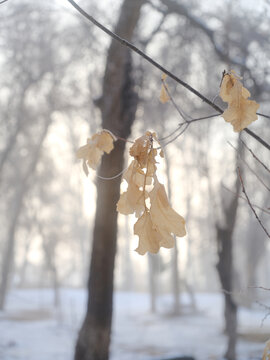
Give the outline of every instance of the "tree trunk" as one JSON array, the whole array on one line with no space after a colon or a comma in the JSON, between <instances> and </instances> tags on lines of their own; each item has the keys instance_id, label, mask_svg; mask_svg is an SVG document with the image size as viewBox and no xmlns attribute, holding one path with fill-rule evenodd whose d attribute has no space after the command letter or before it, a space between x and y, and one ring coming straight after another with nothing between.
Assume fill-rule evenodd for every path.
<instances>
[{"instance_id":1,"label":"tree trunk","mask_svg":"<svg viewBox=\"0 0 270 360\"><path fill-rule=\"evenodd\" d=\"M29 181L36 169L37 164L40 157L42 146L48 132L49 126L51 123L51 117L49 117L45 125L39 140L37 143L36 147L33 151L33 157L31 162L23 178L20 183L14 202L15 206L13 210L13 214L10 225L7 238L6 247L3 258L1 278L0 289L0 310L4 309L10 274L11 274L12 267L14 255L15 243L15 237L19 219L23 206L23 202L26 195L29 189Z\"/></svg>"},{"instance_id":2,"label":"tree trunk","mask_svg":"<svg viewBox=\"0 0 270 360\"><path fill-rule=\"evenodd\" d=\"M116 204L119 198L121 177L108 181L97 179L97 202L90 273L88 284L88 299L86 315L78 337L75 353L75 360L107 360L109 356L109 351L112 315L113 285L113 275L116 249L117 229L117 219ZM113 40L109 49L103 85L103 97L98 101L102 114L102 123L103 127L124 138L129 136L137 107L138 97L134 90L131 71L132 71L131 56L129 50ZM120 15L115 31L119 35L127 39L131 40L144 0L125 0L121 8ZM117 140L114 150L108 155L103 156L99 173L103 176L110 177L120 173L123 169L125 142Z\"/></svg>"},{"instance_id":3,"label":"tree trunk","mask_svg":"<svg viewBox=\"0 0 270 360\"><path fill-rule=\"evenodd\" d=\"M234 273L233 264L233 234L235 226L238 204L238 200L241 186L238 176L237 170L235 170L236 174L235 189L229 202L227 196L226 200L227 204L223 203L224 225L222 226L216 223L216 227L218 247L218 259L217 268L224 296L225 304L224 312L225 324L225 330L228 337L228 341L227 350L224 356L227 360L235 360L236 356L237 325L237 304L233 296L233 277ZM239 138L238 145L238 151L242 152L242 146Z\"/></svg>"},{"instance_id":4,"label":"tree trunk","mask_svg":"<svg viewBox=\"0 0 270 360\"><path fill-rule=\"evenodd\" d=\"M217 227L217 235L218 241L220 245L220 249L218 253L219 257L217 268L221 283L224 292L225 306L224 310L225 326L225 331L228 337L228 343L225 358L229 360L235 360L235 354L237 331L237 305L234 300L232 292L233 290L233 251L232 232L228 229L224 229Z\"/></svg>"}]
</instances>

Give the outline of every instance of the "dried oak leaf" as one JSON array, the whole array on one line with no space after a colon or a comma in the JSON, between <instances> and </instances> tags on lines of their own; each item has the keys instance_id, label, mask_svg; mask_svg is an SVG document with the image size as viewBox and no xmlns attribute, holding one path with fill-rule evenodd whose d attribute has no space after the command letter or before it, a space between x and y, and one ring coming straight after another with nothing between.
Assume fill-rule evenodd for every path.
<instances>
[{"instance_id":1,"label":"dried oak leaf","mask_svg":"<svg viewBox=\"0 0 270 360\"><path fill-rule=\"evenodd\" d=\"M140 216L144 209L145 204L145 200L144 200L148 195L147 193L140 190L135 184L131 183L130 183L126 192L122 193L117 204L117 211L125 215L133 214L135 211L135 216L138 217Z\"/></svg>"},{"instance_id":2,"label":"dried oak leaf","mask_svg":"<svg viewBox=\"0 0 270 360\"><path fill-rule=\"evenodd\" d=\"M133 183L139 187L143 187L144 186L145 178L145 174L143 170L141 169L137 160L133 160L126 171L125 172L122 178L126 180L128 184ZM151 185L152 181L151 177L147 176L145 185Z\"/></svg>"},{"instance_id":3,"label":"dried oak leaf","mask_svg":"<svg viewBox=\"0 0 270 360\"><path fill-rule=\"evenodd\" d=\"M222 82L220 92L220 96L222 100L228 103L228 107L222 115L226 122L230 122L233 126L235 132L239 132L248 126L248 125L259 118L256 114L259 106L255 101L249 100L250 94L248 90L244 88L238 77L234 73L230 73L225 75Z\"/></svg>"},{"instance_id":4,"label":"dried oak leaf","mask_svg":"<svg viewBox=\"0 0 270 360\"><path fill-rule=\"evenodd\" d=\"M114 139L112 135L108 131L104 130L101 132L93 135L91 139L96 145L100 150L109 154L112 150L114 148L113 141L114 143Z\"/></svg>"},{"instance_id":5,"label":"dried oak leaf","mask_svg":"<svg viewBox=\"0 0 270 360\"><path fill-rule=\"evenodd\" d=\"M147 166L147 172L148 176L149 176L153 177L156 172L157 167L155 166L156 162L155 158L157 155L157 150L155 149L151 149L148 155Z\"/></svg>"},{"instance_id":6,"label":"dried oak leaf","mask_svg":"<svg viewBox=\"0 0 270 360\"><path fill-rule=\"evenodd\" d=\"M163 247L173 247L174 242L171 234L181 237L186 236L185 222L184 218L181 216L170 206L164 186L155 179L155 184L153 190L149 193L151 205L150 213L153 225L158 232L162 235L163 241Z\"/></svg>"},{"instance_id":7,"label":"dried oak leaf","mask_svg":"<svg viewBox=\"0 0 270 360\"><path fill-rule=\"evenodd\" d=\"M97 167L104 152L110 153L114 146L113 143L114 139L110 133L104 130L92 136L92 137L87 139L87 144L79 148L76 154L78 159L83 159L83 169L86 175L88 175L88 170L87 166L95 170Z\"/></svg>"},{"instance_id":8,"label":"dried oak leaf","mask_svg":"<svg viewBox=\"0 0 270 360\"><path fill-rule=\"evenodd\" d=\"M138 162L141 168L145 168L147 164L148 154L151 145L151 141L150 138L152 134L150 132L146 132L146 134L136 139L134 143L130 149L130 155L135 158Z\"/></svg>"},{"instance_id":9,"label":"dried oak leaf","mask_svg":"<svg viewBox=\"0 0 270 360\"><path fill-rule=\"evenodd\" d=\"M159 98L161 103L163 103L163 104L169 101L170 99L170 98L166 90L164 83L162 83L161 87L160 96Z\"/></svg>"},{"instance_id":10,"label":"dried oak leaf","mask_svg":"<svg viewBox=\"0 0 270 360\"><path fill-rule=\"evenodd\" d=\"M138 219L134 226L134 234L139 236L139 244L137 249L135 250L141 255L143 255L148 251L152 253L156 253L159 251L161 242L162 242L162 237L160 233L156 231L153 227L152 220L149 212L145 211L142 216Z\"/></svg>"}]
</instances>

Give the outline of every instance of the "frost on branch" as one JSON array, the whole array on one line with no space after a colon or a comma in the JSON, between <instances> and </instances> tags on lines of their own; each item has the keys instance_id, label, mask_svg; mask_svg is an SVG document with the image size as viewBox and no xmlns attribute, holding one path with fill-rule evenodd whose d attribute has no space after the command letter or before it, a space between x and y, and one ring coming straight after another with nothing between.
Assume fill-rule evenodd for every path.
<instances>
[{"instance_id":1,"label":"frost on branch","mask_svg":"<svg viewBox=\"0 0 270 360\"><path fill-rule=\"evenodd\" d=\"M226 121L231 123L235 132L239 132L248 126L249 124L258 119L256 113L260 105L255 102L256 101L248 100L250 94L248 90L244 88L237 75L233 71L224 75L222 82L220 92L220 96L224 102L228 102L228 107L222 115L225 120Z\"/></svg>"},{"instance_id":2,"label":"frost on branch","mask_svg":"<svg viewBox=\"0 0 270 360\"><path fill-rule=\"evenodd\" d=\"M83 169L87 177L89 172L87 167L89 167L95 170L97 167L104 152L110 153L114 147L113 142L115 140L110 132L106 130L102 130L91 137L87 139L87 144L79 148L77 152L77 156L79 159L83 159Z\"/></svg>"},{"instance_id":3,"label":"frost on branch","mask_svg":"<svg viewBox=\"0 0 270 360\"><path fill-rule=\"evenodd\" d=\"M134 234L139 236L139 244L136 250L140 255L144 255L148 251L152 253L157 253L161 247L170 248L174 247L174 239L173 235L181 236L185 236L186 232L185 227L185 220L176 212L171 207L168 200L164 186L159 183L156 174L156 156L158 155L158 149L153 147L154 142L158 143L155 133L146 132L146 134L136 140L130 150L130 154L134 159L129 166L123 177L128 184L127 191L122 194L117 204L117 211L125 215L134 213L138 219L134 226ZM150 192L146 190L147 186L153 186ZM146 201L149 197L150 206L148 206ZM161 149L159 155L163 157L163 153Z\"/></svg>"}]
</instances>

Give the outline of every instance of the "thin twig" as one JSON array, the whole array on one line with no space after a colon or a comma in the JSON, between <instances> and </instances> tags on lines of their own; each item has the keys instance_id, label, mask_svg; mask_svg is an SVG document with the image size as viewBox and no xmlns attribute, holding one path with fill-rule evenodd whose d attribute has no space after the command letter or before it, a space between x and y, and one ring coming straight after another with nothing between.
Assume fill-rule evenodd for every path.
<instances>
[{"instance_id":1,"label":"thin twig","mask_svg":"<svg viewBox=\"0 0 270 360\"><path fill-rule=\"evenodd\" d=\"M238 154L238 152L236 148L228 141L227 142L236 152L241 161L245 164L250 171L258 180L270 193L270 189L265 183L258 175L250 166L246 161L246 160L242 158L240 154Z\"/></svg>"},{"instance_id":2,"label":"thin twig","mask_svg":"<svg viewBox=\"0 0 270 360\"><path fill-rule=\"evenodd\" d=\"M186 122L190 123L198 121L212 118L220 116L220 114L219 113L211 115L198 118L190 119L192 120L187 120ZM178 124L180 125L183 123Z\"/></svg>"},{"instance_id":3,"label":"thin twig","mask_svg":"<svg viewBox=\"0 0 270 360\"><path fill-rule=\"evenodd\" d=\"M181 127L186 123L181 123L183 124L179 124L179 126L172 132L166 136L162 138L159 138L159 141L163 141L167 139L173 135L180 129L181 129Z\"/></svg>"},{"instance_id":4,"label":"thin twig","mask_svg":"<svg viewBox=\"0 0 270 360\"><path fill-rule=\"evenodd\" d=\"M154 60L134 45L111 31L96 20L90 15L83 10L75 1L71 0L67 0L76 10L88 20L94 24L111 37L116 40L123 45L126 46L138 54L154 66L170 77L178 83L194 94L198 97L203 101L220 113L223 113L223 110L202 94L168 70ZM254 138L270 151L270 145L264 140L256 134L245 127L244 131ZM265 117L269 117L266 114ZM262 114L259 115L263 116Z\"/></svg>"},{"instance_id":5,"label":"thin twig","mask_svg":"<svg viewBox=\"0 0 270 360\"><path fill-rule=\"evenodd\" d=\"M269 233L265 227L262 223L255 210L251 203L246 191L245 188L241 174L240 169L241 168L237 167L238 175L242 186L242 190L246 198L248 203L256 218L262 228L267 236L270 238L270 234Z\"/></svg>"},{"instance_id":6,"label":"thin twig","mask_svg":"<svg viewBox=\"0 0 270 360\"><path fill-rule=\"evenodd\" d=\"M246 148L252 155L265 169L267 171L270 173L270 169L257 157L254 153L245 143L241 138L242 145L243 144Z\"/></svg>"},{"instance_id":7,"label":"thin twig","mask_svg":"<svg viewBox=\"0 0 270 360\"><path fill-rule=\"evenodd\" d=\"M128 167L124 169L119 173L114 176L110 177L104 177L97 174L96 173L96 177L97 177L103 180L112 180L117 178L121 176L128 168Z\"/></svg>"},{"instance_id":8,"label":"thin twig","mask_svg":"<svg viewBox=\"0 0 270 360\"><path fill-rule=\"evenodd\" d=\"M268 119L270 119L270 116L268 115L257 112L256 114L260 116L264 117Z\"/></svg>"},{"instance_id":9,"label":"thin twig","mask_svg":"<svg viewBox=\"0 0 270 360\"><path fill-rule=\"evenodd\" d=\"M265 290L266 291L270 291L270 288L268 288L261 286L248 286L248 288L259 289Z\"/></svg>"},{"instance_id":10,"label":"thin twig","mask_svg":"<svg viewBox=\"0 0 270 360\"><path fill-rule=\"evenodd\" d=\"M114 135L117 139L122 141L130 143L134 143L134 141L123 138L116 135Z\"/></svg>"},{"instance_id":11,"label":"thin twig","mask_svg":"<svg viewBox=\"0 0 270 360\"><path fill-rule=\"evenodd\" d=\"M191 117L189 115L185 114L185 112L181 109L180 108L176 103L173 98L170 92L165 80L163 79L162 78L162 83L168 96L170 99L170 100L181 117L187 122L187 118L188 116L191 120Z\"/></svg>"},{"instance_id":12,"label":"thin twig","mask_svg":"<svg viewBox=\"0 0 270 360\"><path fill-rule=\"evenodd\" d=\"M261 323L260 327L262 328L265 321L269 316L270 314L270 308L269 306L262 303L258 301L256 301L257 304L265 309L267 312L264 316L261 321Z\"/></svg>"},{"instance_id":13,"label":"thin twig","mask_svg":"<svg viewBox=\"0 0 270 360\"><path fill-rule=\"evenodd\" d=\"M164 144L161 144L163 145L157 148L158 149L163 148L167 146L169 144L173 142L178 138L186 131L190 124L189 122L184 123L186 124L186 125L183 130L169 141Z\"/></svg>"},{"instance_id":14,"label":"thin twig","mask_svg":"<svg viewBox=\"0 0 270 360\"><path fill-rule=\"evenodd\" d=\"M251 205L255 208L256 208L261 211L269 215L270 215L270 211L259 206L254 204ZM227 191L235 195L237 195L235 192L228 188L223 184L222 183L222 187ZM240 195L238 195L238 197L243 200L247 201L246 198Z\"/></svg>"},{"instance_id":15,"label":"thin twig","mask_svg":"<svg viewBox=\"0 0 270 360\"><path fill-rule=\"evenodd\" d=\"M2 0L1 2L0 0L0 5L8 1L9 0Z\"/></svg>"},{"instance_id":16,"label":"thin twig","mask_svg":"<svg viewBox=\"0 0 270 360\"><path fill-rule=\"evenodd\" d=\"M185 121L181 123L179 123L177 128L170 134L160 139L160 141L162 141L168 138L174 134L179 130L181 129L183 125L188 124L201 120L212 118L220 115L219 113L212 115L207 116L193 119L180 108L176 103L173 97L170 92L165 80L163 79L162 78L162 83L167 94L170 100L175 108L179 114ZM170 143L176 139L185 132L185 131L188 127L187 125L184 130L170 141L165 144L164 146L168 145ZM186 118L189 117L189 119Z\"/></svg>"}]
</instances>

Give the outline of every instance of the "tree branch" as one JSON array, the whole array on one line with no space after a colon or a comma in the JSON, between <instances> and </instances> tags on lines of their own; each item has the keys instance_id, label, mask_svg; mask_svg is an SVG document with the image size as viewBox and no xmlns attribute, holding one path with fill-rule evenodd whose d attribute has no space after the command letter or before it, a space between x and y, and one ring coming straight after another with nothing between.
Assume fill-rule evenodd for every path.
<instances>
[{"instance_id":1,"label":"tree branch","mask_svg":"<svg viewBox=\"0 0 270 360\"><path fill-rule=\"evenodd\" d=\"M245 143L241 138L242 145L243 144L245 147L251 154L255 159L256 160L265 168L265 170L269 172L270 174L270 169L257 157L254 153Z\"/></svg>"},{"instance_id":2,"label":"tree branch","mask_svg":"<svg viewBox=\"0 0 270 360\"><path fill-rule=\"evenodd\" d=\"M108 29L83 10L77 3L72 0L67 0L80 14L114 39L138 54L154 66L170 77L178 83L194 94L218 112L222 114L223 110L202 94L191 86L182 80L174 74L165 68L150 57L134 45L128 41L119 36ZM245 128L244 131L245 131L259 142L270 151L270 145L260 137L249 129Z\"/></svg>"},{"instance_id":3,"label":"tree branch","mask_svg":"<svg viewBox=\"0 0 270 360\"><path fill-rule=\"evenodd\" d=\"M246 192L242 177L241 174L239 166L237 169L239 178L242 186L242 191L244 194L251 209L260 225L269 239L270 239L270 235L269 233L265 227L262 223L255 210L251 203L249 198Z\"/></svg>"}]
</instances>

